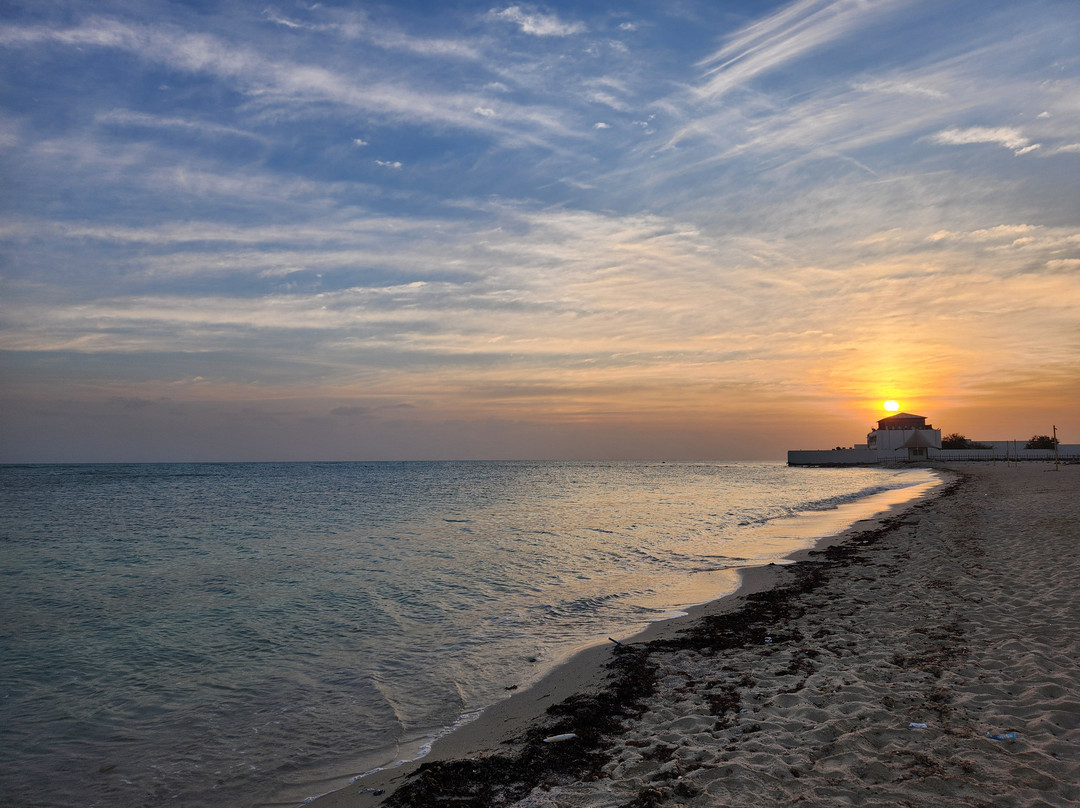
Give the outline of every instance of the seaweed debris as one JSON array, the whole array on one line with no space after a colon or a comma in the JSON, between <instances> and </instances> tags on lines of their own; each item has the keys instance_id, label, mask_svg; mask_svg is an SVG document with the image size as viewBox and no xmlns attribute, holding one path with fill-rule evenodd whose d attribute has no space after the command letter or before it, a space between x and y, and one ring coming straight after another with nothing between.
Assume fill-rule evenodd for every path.
<instances>
[{"instance_id":1,"label":"seaweed debris","mask_svg":"<svg viewBox=\"0 0 1080 808\"><path fill-rule=\"evenodd\" d=\"M464 760L436 761L421 765L411 776L410 781L395 791L384 804L390 808L420 808L451 804L468 808L492 808L519 800L538 785L569 779L598 779L608 758L605 752L607 738L622 733L625 720L638 716L644 711L646 700L655 693L657 680L655 666L648 664L648 651L643 647L620 645L614 648L608 665L609 675L604 688L597 692L576 694L548 708L545 718L519 738L510 741L516 748L511 752L500 752ZM545 736L571 733L576 737L556 744L544 743Z\"/></svg>"},{"instance_id":2,"label":"seaweed debris","mask_svg":"<svg viewBox=\"0 0 1080 808\"><path fill-rule=\"evenodd\" d=\"M883 519L878 527L856 533L846 541L809 554L809 560L783 568L789 579L770 590L749 594L737 610L703 617L675 636L643 643L617 643L607 666L609 676L600 691L578 694L548 708L546 715L520 737L507 742L510 748L463 760L435 761L421 765L383 804L388 808L433 808L452 805L456 808L498 808L523 799L535 788L602 778L604 765L610 760L611 741L626 731L628 719L643 715L658 683L658 666L652 655L691 650L716 656L727 650L768 643L796 642L804 639L790 628L792 620L807 612L804 596L824 585L835 571L867 560L866 552L878 541L909 520L904 515ZM670 795L664 789L648 788L625 808L644 808L658 805ZM737 708L738 694L732 690L712 705L719 715ZM544 743L544 737L572 732L576 737L559 743ZM945 486L935 499L952 496L959 486L959 479Z\"/></svg>"}]
</instances>

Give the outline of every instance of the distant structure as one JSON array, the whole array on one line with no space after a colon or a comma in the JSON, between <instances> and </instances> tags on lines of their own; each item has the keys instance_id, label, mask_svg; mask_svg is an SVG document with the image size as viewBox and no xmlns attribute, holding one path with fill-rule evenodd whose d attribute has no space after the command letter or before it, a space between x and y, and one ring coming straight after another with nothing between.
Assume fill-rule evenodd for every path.
<instances>
[{"instance_id":1,"label":"distant structure","mask_svg":"<svg viewBox=\"0 0 1080 808\"><path fill-rule=\"evenodd\" d=\"M926 423L926 417L901 412L879 420L877 428L871 431L867 437L867 448L876 452L878 460L883 461L902 459L912 461L928 459L929 448L941 449L941 430L934 428Z\"/></svg>"},{"instance_id":2,"label":"distant structure","mask_svg":"<svg viewBox=\"0 0 1080 808\"><path fill-rule=\"evenodd\" d=\"M928 460L928 449L941 449L941 430L928 425L924 416L901 412L878 420L876 428L868 432L866 444L858 444L851 448L838 448L830 450L792 450L788 452L788 465L874 465L905 461Z\"/></svg>"},{"instance_id":3,"label":"distant structure","mask_svg":"<svg viewBox=\"0 0 1080 808\"><path fill-rule=\"evenodd\" d=\"M924 461L1031 460L1055 460L1055 452L1051 449L1026 449L1023 441L991 441L974 443L968 449L942 449L941 430L927 424L925 416L900 412L877 421L877 427L868 433L866 443L847 448L838 447L830 450L788 450L788 466L849 466L898 465L903 463ZM1062 460L1074 462L1080 458L1080 445L1060 444L1057 454Z\"/></svg>"}]
</instances>

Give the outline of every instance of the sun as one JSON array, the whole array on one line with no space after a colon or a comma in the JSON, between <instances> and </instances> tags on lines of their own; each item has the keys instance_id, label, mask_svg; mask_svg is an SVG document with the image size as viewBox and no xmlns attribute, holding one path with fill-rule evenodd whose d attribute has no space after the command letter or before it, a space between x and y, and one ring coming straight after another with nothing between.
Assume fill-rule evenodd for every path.
<instances>
[{"instance_id":1,"label":"sun","mask_svg":"<svg viewBox=\"0 0 1080 808\"><path fill-rule=\"evenodd\" d=\"M899 410L900 406L898 402L894 400L885 401L883 405L885 410L892 412L896 412Z\"/></svg>"}]
</instances>

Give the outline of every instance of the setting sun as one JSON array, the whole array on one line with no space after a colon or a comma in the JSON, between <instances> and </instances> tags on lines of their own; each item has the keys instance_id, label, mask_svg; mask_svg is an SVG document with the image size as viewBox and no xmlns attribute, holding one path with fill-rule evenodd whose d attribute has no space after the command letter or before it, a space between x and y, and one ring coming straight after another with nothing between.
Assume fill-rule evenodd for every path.
<instances>
[{"instance_id":1,"label":"setting sun","mask_svg":"<svg viewBox=\"0 0 1080 808\"><path fill-rule=\"evenodd\" d=\"M885 410L892 412L896 412L899 410L900 406L898 402L894 400L885 401L883 405Z\"/></svg>"}]
</instances>

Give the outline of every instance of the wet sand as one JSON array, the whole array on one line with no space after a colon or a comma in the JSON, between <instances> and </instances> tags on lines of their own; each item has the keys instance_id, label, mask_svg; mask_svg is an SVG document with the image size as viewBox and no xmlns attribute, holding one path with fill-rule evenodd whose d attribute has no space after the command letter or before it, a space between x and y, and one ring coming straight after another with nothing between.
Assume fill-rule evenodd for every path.
<instances>
[{"instance_id":1,"label":"wet sand","mask_svg":"<svg viewBox=\"0 0 1080 808\"><path fill-rule=\"evenodd\" d=\"M949 466L947 483L923 501L856 526L818 549L797 554L795 564L747 570L739 593L694 610L687 618L657 624L628 643L591 648L526 692L504 702L441 742L423 760L375 775L314 802L320 808L367 808L371 806L516 806L520 808L645 808L652 806L868 805L1059 806L1080 804L1080 495L1080 466L1028 463ZM571 734L573 738L545 743L547 737Z\"/></svg>"}]
</instances>

